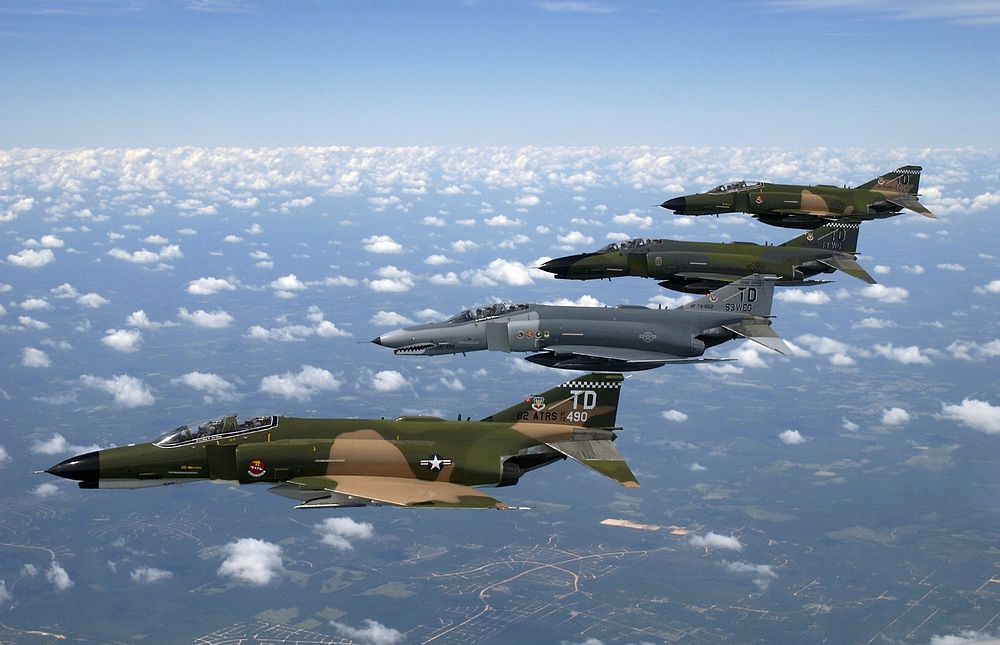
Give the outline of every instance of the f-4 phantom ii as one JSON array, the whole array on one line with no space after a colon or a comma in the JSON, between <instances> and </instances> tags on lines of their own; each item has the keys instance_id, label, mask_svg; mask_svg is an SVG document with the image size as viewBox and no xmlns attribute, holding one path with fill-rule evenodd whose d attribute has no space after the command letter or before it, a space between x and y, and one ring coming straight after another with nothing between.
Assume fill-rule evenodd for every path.
<instances>
[{"instance_id":1,"label":"f-4 phantom ii","mask_svg":"<svg viewBox=\"0 0 1000 645\"><path fill-rule=\"evenodd\" d=\"M561 279L587 280L631 276L647 277L661 280L658 285L677 291L703 294L739 279L749 271L776 275L778 286L798 286L822 284L826 280L807 280L814 276L839 270L868 283L877 282L856 262L856 250L860 224L832 222L777 246L743 242L721 243L639 239L613 243L595 252L573 255L551 260L539 267Z\"/></svg>"},{"instance_id":2,"label":"f-4 phantom ii","mask_svg":"<svg viewBox=\"0 0 1000 645\"><path fill-rule=\"evenodd\" d=\"M905 208L935 219L935 215L917 200L921 166L906 165L854 188L825 185L810 186L741 181L720 185L707 192L672 198L662 203L661 207L686 215L702 215L741 212L747 213L767 224L788 228L813 229L831 220L843 218L858 221L886 218L897 214Z\"/></svg>"},{"instance_id":3,"label":"f-4 phantom ii","mask_svg":"<svg viewBox=\"0 0 1000 645\"><path fill-rule=\"evenodd\" d=\"M46 470L51 474L79 481L79 488L141 488L210 479L242 483L271 483L271 492L299 501L295 509L379 505L411 507L508 508L476 487L514 486L525 472L568 458L632 489L639 484L613 443L622 374L590 374L572 380L478 421L447 421L434 417L400 417L391 420L315 419L266 416L238 422L236 415L192 427L184 425L151 443L104 449L73 457Z\"/></svg>"},{"instance_id":4,"label":"f-4 phantom ii","mask_svg":"<svg viewBox=\"0 0 1000 645\"><path fill-rule=\"evenodd\" d=\"M747 338L780 353L792 352L770 327L770 313L774 284L774 276L751 275L676 309L652 309L642 306L587 307L500 303L488 307L464 311L444 322L420 325L390 332L373 339L373 343L392 348L398 355L442 355L484 350L507 352L536 352L526 358L529 362L562 369L630 371L646 370L672 363L695 363L730 359L701 357L706 349L736 338Z\"/></svg>"}]
</instances>

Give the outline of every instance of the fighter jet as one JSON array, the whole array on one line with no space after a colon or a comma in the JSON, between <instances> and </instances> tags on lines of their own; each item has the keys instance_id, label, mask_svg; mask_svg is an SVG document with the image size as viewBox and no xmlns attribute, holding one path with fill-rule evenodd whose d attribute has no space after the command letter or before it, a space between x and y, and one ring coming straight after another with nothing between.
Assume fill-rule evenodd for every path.
<instances>
[{"instance_id":1,"label":"fighter jet","mask_svg":"<svg viewBox=\"0 0 1000 645\"><path fill-rule=\"evenodd\" d=\"M778 286L799 286L823 284L827 280L807 280L813 276L838 270L871 284L876 282L856 261L856 250L860 224L832 222L777 246L745 242L717 243L654 239L636 239L613 243L597 251L558 258L544 263L539 269L552 273L558 279L585 280L633 276L657 278L660 286L677 291L703 294L736 280L749 271L776 275Z\"/></svg>"},{"instance_id":2,"label":"fighter jet","mask_svg":"<svg viewBox=\"0 0 1000 645\"><path fill-rule=\"evenodd\" d=\"M391 420L321 419L262 416L240 422L235 415L193 426L183 425L150 443L105 449L73 457L47 469L47 473L74 480L84 489L133 489L205 480L222 480L240 484L269 483L271 492L297 500L299 509L380 505L409 507L508 508L476 487L514 486L525 472L569 458L631 489L639 485L614 444L622 374L589 374L569 381L478 421L449 421L429 416L403 416Z\"/></svg>"},{"instance_id":3,"label":"fighter jet","mask_svg":"<svg viewBox=\"0 0 1000 645\"><path fill-rule=\"evenodd\" d=\"M662 203L661 207L686 215L700 215L739 212L747 213L767 224L788 228L813 229L829 221L844 218L860 221L891 217L905 208L931 218L936 217L917 200L921 166L906 165L854 188L825 185L809 186L741 181L720 185L707 192L672 198Z\"/></svg>"},{"instance_id":4,"label":"fighter jet","mask_svg":"<svg viewBox=\"0 0 1000 645\"><path fill-rule=\"evenodd\" d=\"M488 307L464 311L444 322L420 325L390 332L373 339L373 343L392 348L395 354L410 356L452 354L483 350L507 352L536 352L526 358L529 362L562 369L632 371L652 369L666 364L717 361L731 359L701 357L706 349L736 338L746 338L785 355L791 351L771 328L769 321L775 276L750 275L677 309L652 309L642 306L586 307L499 303Z\"/></svg>"}]
</instances>

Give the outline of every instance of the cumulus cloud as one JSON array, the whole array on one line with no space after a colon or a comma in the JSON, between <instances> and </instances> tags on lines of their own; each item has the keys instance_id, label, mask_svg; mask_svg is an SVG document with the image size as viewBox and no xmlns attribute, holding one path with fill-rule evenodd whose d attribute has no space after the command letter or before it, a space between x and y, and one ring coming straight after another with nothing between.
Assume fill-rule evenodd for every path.
<instances>
[{"instance_id":1,"label":"cumulus cloud","mask_svg":"<svg viewBox=\"0 0 1000 645\"><path fill-rule=\"evenodd\" d=\"M58 591L64 591L72 587L74 583L66 571L57 561L53 560L46 572L46 578Z\"/></svg>"},{"instance_id":2,"label":"cumulus cloud","mask_svg":"<svg viewBox=\"0 0 1000 645\"><path fill-rule=\"evenodd\" d=\"M29 249L25 249L15 254L7 255L6 259L12 265L24 268L38 268L55 261L55 256L52 250L46 248L39 250Z\"/></svg>"},{"instance_id":3,"label":"cumulus cloud","mask_svg":"<svg viewBox=\"0 0 1000 645\"><path fill-rule=\"evenodd\" d=\"M918 346L896 347L889 342L888 344L876 344L874 347L875 352L880 356L904 364L911 365L915 364L928 365L932 362Z\"/></svg>"},{"instance_id":4,"label":"cumulus cloud","mask_svg":"<svg viewBox=\"0 0 1000 645\"><path fill-rule=\"evenodd\" d=\"M330 622L331 626L343 637L367 645L395 645L403 641L404 634L396 629L388 627L372 619L363 619L363 627L357 628L335 621Z\"/></svg>"},{"instance_id":5,"label":"cumulus cloud","mask_svg":"<svg viewBox=\"0 0 1000 645\"><path fill-rule=\"evenodd\" d=\"M630 226L645 229L649 228L653 222L653 218L649 216L640 216L630 211L629 213L625 214L614 215L611 219L612 223L624 226Z\"/></svg>"},{"instance_id":6,"label":"cumulus cloud","mask_svg":"<svg viewBox=\"0 0 1000 645\"><path fill-rule=\"evenodd\" d=\"M201 296L213 295L223 291L231 291L236 289L236 285L226 279L211 277L203 277L189 282L185 290L190 294Z\"/></svg>"},{"instance_id":7,"label":"cumulus cloud","mask_svg":"<svg viewBox=\"0 0 1000 645\"><path fill-rule=\"evenodd\" d=\"M347 517L334 517L325 519L322 523L312 525L314 530L320 534L323 543L337 550L344 551L354 549L351 540L371 539L374 535L373 525L366 522L359 522Z\"/></svg>"},{"instance_id":8,"label":"cumulus cloud","mask_svg":"<svg viewBox=\"0 0 1000 645\"><path fill-rule=\"evenodd\" d=\"M109 329L101 340L101 343L117 351L129 353L137 351L142 338L141 332L135 329L127 330Z\"/></svg>"},{"instance_id":9,"label":"cumulus cloud","mask_svg":"<svg viewBox=\"0 0 1000 645\"><path fill-rule=\"evenodd\" d=\"M65 454L79 454L96 451L102 448L96 444L86 445L77 445L69 443L63 435L55 432L49 439L39 440L35 440L30 447L32 453L51 456Z\"/></svg>"},{"instance_id":10,"label":"cumulus cloud","mask_svg":"<svg viewBox=\"0 0 1000 645\"><path fill-rule=\"evenodd\" d=\"M906 410L899 407L891 407L893 408L883 409L881 423L885 425L894 426L903 425L909 422L911 418L909 413Z\"/></svg>"},{"instance_id":11,"label":"cumulus cloud","mask_svg":"<svg viewBox=\"0 0 1000 645\"><path fill-rule=\"evenodd\" d=\"M109 303L110 301L99 294L90 291L89 293L81 295L76 299L77 304L87 308L96 309Z\"/></svg>"},{"instance_id":12,"label":"cumulus cloud","mask_svg":"<svg viewBox=\"0 0 1000 645\"><path fill-rule=\"evenodd\" d=\"M802 436L800 432L797 430L788 429L778 434L778 436L782 443L789 445L798 445L806 442L806 438Z\"/></svg>"},{"instance_id":13,"label":"cumulus cloud","mask_svg":"<svg viewBox=\"0 0 1000 645\"><path fill-rule=\"evenodd\" d=\"M485 225L496 227L516 227L523 226L524 222L522 220L514 218L514 219L508 217L505 215L501 214L484 220Z\"/></svg>"},{"instance_id":14,"label":"cumulus cloud","mask_svg":"<svg viewBox=\"0 0 1000 645\"><path fill-rule=\"evenodd\" d=\"M283 374L266 376L260 382L259 391L275 396L302 401L307 401L314 395L324 392L330 392L339 390L342 384L332 373L324 369L309 365L304 365L298 373L287 372Z\"/></svg>"},{"instance_id":15,"label":"cumulus cloud","mask_svg":"<svg viewBox=\"0 0 1000 645\"><path fill-rule=\"evenodd\" d=\"M377 392L390 392L411 387L410 383L400 372L393 370L383 370L374 374L371 379L371 385Z\"/></svg>"},{"instance_id":16,"label":"cumulus cloud","mask_svg":"<svg viewBox=\"0 0 1000 645\"><path fill-rule=\"evenodd\" d=\"M690 464L688 468L691 472L703 472L707 470L707 468L699 463L695 462Z\"/></svg>"},{"instance_id":17,"label":"cumulus cloud","mask_svg":"<svg viewBox=\"0 0 1000 645\"><path fill-rule=\"evenodd\" d=\"M1000 644L1000 635L996 635L989 633L972 630L962 630L956 634L933 635L928 645L996 645Z\"/></svg>"},{"instance_id":18,"label":"cumulus cloud","mask_svg":"<svg viewBox=\"0 0 1000 645\"><path fill-rule=\"evenodd\" d=\"M794 289L784 289L777 292L774 297L777 300L784 302L805 304L812 305L821 305L828 304L831 300L826 292L816 290Z\"/></svg>"},{"instance_id":19,"label":"cumulus cloud","mask_svg":"<svg viewBox=\"0 0 1000 645\"><path fill-rule=\"evenodd\" d=\"M178 309L178 317L199 327L216 329L228 327L234 320L233 316L221 309L211 312L207 312L200 309L190 313L187 309L182 307Z\"/></svg>"},{"instance_id":20,"label":"cumulus cloud","mask_svg":"<svg viewBox=\"0 0 1000 645\"><path fill-rule=\"evenodd\" d=\"M32 494L39 498L45 499L53 497L59 494L60 490L54 483L48 482L39 485L34 489L32 490Z\"/></svg>"},{"instance_id":21,"label":"cumulus cloud","mask_svg":"<svg viewBox=\"0 0 1000 645\"><path fill-rule=\"evenodd\" d=\"M663 418L669 421L677 423L681 423L685 421L689 418L688 415L680 411L673 409L664 411L662 413Z\"/></svg>"},{"instance_id":22,"label":"cumulus cloud","mask_svg":"<svg viewBox=\"0 0 1000 645\"><path fill-rule=\"evenodd\" d=\"M288 274L288 275L280 277L270 283L270 287L275 290L275 295L282 297L293 297L295 292L306 290L307 286L294 274Z\"/></svg>"},{"instance_id":23,"label":"cumulus cloud","mask_svg":"<svg viewBox=\"0 0 1000 645\"><path fill-rule=\"evenodd\" d=\"M946 349L956 359L970 361L980 360L1000 356L1000 339L996 339L983 343L979 343L975 341L966 341L958 340L951 343Z\"/></svg>"},{"instance_id":24,"label":"cumulus cloud","mask_svg":"<svg viewBox=\"0 0 1000 645\"><path fill-rule=\"evenodd\" d=\"M378 326L393 327L409 326L414 324L414 321L394 311L389 311L379 310L370 320L371 323Z\"/></svg>"},{"instance_id":25,"label":"cumulus cloud","mask_svg":"<svg viewBox=\"0 0 1000 645\"><path fill-rule=\"evenodd\" d=\"M207 403L223 402L237 400L237 396L234 384L215 374L193 371L171 380L172 384L183 384L203 394L203 400Z\"/></svg>"},{"instance_id":26,"label":"cumulus cloud","mask_svg":"<svg viewBox=\"0 0 1000 645\"><path fill-rule=\"evenodd\" d=\"M25 367L36 368L47 368L51 366L51 360L47 354L42 350L31 347L26 347L22 349L21 361L21 365Z\"/></svg>"},{"instance_id":27,"label":"cumulus cloud","mask_svg":"<svg viewBox=\"0 0 1000 645\"><path fill-rule=\"evenodd\" d=\"M480 245L470 240L456 240L451 243L452 250L462 253L477 249Z\"/></svg>"},{"instance_id":28,"label":"cumulus cloud","mask_svg":"<svg viewBox=\"0 0 1000 645\"><path fill-rule=\"evenodd\" d=\"M563 245L568 247L593 244L594 238L577 231L571 231L571 232L558 236L558 241Z\"/></svg>"},{"instance_id":29,"label":"cumulus cloud","mask_svg":"<svg viewBox=\"0 0 1000 645\"><path fill-rule=\"evenodd\" d=\"M440 254L432 254L425 259L423 263L433 266L439 266L453 262L447 256Z\"/></svg>"},{"instance_id":30,"label":"cumulus cloud","mask_svg":"<svg viewBox=\"0 0 1000 645\"><path fill-rule=\"evenodd\" d=\"M534 284L534 278L548 275L517 261L513 261L497 258L492 261L483 269L462 271L463 281L479 286L495 286L502 284L513 286L524 286Z\"/></svg>"},{"instance_id":31,"label":"cumulus cloud","mask_svg":"<svg viewBox=\"0 0 1000 645\"><path fill-rule=\"evenodd\" d=\"M22 309L32 311L51 310L52 306L43 298L28 298L17 305Z\"/></svg>"},{"instance_id":32,"label":"cumulus cloud","mask_svg":"<svg viewBox=\"0 0 1000 645\"><path fill-rule=\"evenodd\" d=\"M145 566L134 568L130 575L131 580L139 584L151 584L173 578L173 573L169 571L153 567Z\"/></svg>"},{"instance_id":33,"label":"cumulus cloud","mask_svg":"<svg viewBox=\"0 0 1000 645\"><path fill-rule=\"evenodd\" d=\"M220 576L229 577L239 582L243 582L258 586L266 585L283 573L282 550L279 545L254 538L241 538L222 547L222 552L225 557L217 572Z\"/></svg>"},{"instance_id":34,"label":"cumulus cloud","mask_svg":"<svg viewBox=\"0 0 1000 645\"><path fill-rule=\"evenodd\" d=\"M734 536L728 536L715 533L711 531L704 535L694 535L689 538L689 542L695 547L708 549L727 550L741 551L743 547L742 543Z\"/></svg>"},{"instance_id":35,"label":"cumulus cloud","mask_svg":"<svg viewBox=\"0 0 1000 645\"><path fill-rule=\"evenodd\" d=\"M397 254L403 252L403 247L391 237L387 235L374 235L363 240L364 248L367 252L379 254Z\"/></svg>"},{"instance_id":36,"label":"cumulus cloud","mask_svg":"<svg viewBox=\"0 0 1000 645\"><path fill-rule=\"evenodd\" d=\"M156 400L149 388L141 379L127 375L118 375L108 379L85 374L80 377L81 384L85 386L111 394L114 398L114 403L119 406L128 408L152 405Z\"/></svg>"},{"instance_id":37,"label":"cumulus cloud","mask_svg":"<svg viewBox=\"0 0 1000 645\"><path fill-rule=\"evenodd\" d=\"M942 417L948 419L956 421L975 430L988 434L1000 435L1000 406L993 406L989 402L970 398L966 398L959 404L942 404Z\"/></svg>"},{"instance_id":38,"label":"cumulus cloud","mask_svg":"<svg viewBox=\"0 0 1000 645\"><path fill-rule=\"evenodd\" d=\"M138 310L133 312L127 317L126 322L127 326L143 329L154 329L172 325L176 323L167 323L153 322L143 310Z\"/></svg>"},{"instance_id":39,"label":"cumulus cloud","mask_svg":"<svg viewBox=\"0 0 1000 645\"><path fill-rule=\"evenodd\" d=\"M907 300L909 293L905 288L899 287L889 287L879 284L873 284L861 289L860 294L864 297L877 300L886 304L896 304L904 302Z\"/></svg>"},{"instance_id":40,"label":"cumulus cloud","mask_svg":"<svg viewBox=\"0 0 1000 645\"><path fill-rule=\"evenodd\" d=\"M414 276L410 271L390 265L379 269L376 273L379 277L373 280L365 280L368 287L374 291L379 292L383 292L396 293L409 291L414 285Z\"/></svg>"},{"instance_id":41,"label":"cumulus cloud","mask_svg":"<svg viewBox=\"0 0 1000 645\"><path fill-rule=\"evenodd\" d=\"M975 287L974 290L976 293L983 294L996 294L1000 293L1000 279L996 280L993 280L985 285ZM10 259L10 256L7 257Z\"/></svg>"},{"instance_id":42,"label":"cumulus cloud","mask_svg":"<svg viewBox=\"0 0 1000 645\"><path fill-rule=\"evenodd\" d=\"M155 251L150 251L144 248L134 252L129 252L117 247L115 247L106 254L112 257L127 262L137 264L149 264L184 257L178 245L166 245Z\"/></svg>"},{"instance_id":43,"label":"cumulus cloud","mask_svg":"<svg viewBox=\"0 0 1000 645\"><path fill-rule=\"evenodd\" d=\"M6 587L6 583L4 579L0 579L0 603L4 604L9 603L13 600L13 597ZM0 221L2 221L1 217Z\"/></svg>"},{"instance_id":44,"label":"cumulus cloud","mask_svg":"<svg viewBox=\"0 0 1000 645\"><path fill-rule=\"evenodd\" d=\"M893 321L872 317L868 317L863 319L854 325L855 328L880 329L895 327L896 325Z\"/></svg>"},{"instance_id":45,"label":"cumulus cloud","mask_svg":"<svg viewBox=\"0 0 1000 645\"><path fill-rule=\"evenodd\" d=\"M724 565L727 571L740 574L748 574L753 576L753 582L761 591L765 591L772 580L778 577L770 565L760 564L752 564L740 561L738 562L725 562Z\"/></svg>"}]
</instances>

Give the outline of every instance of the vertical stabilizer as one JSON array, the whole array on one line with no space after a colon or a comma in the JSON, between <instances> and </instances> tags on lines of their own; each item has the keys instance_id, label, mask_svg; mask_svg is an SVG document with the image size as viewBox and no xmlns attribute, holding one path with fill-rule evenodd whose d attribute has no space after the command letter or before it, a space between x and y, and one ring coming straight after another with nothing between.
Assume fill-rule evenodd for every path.
<instances>
[{"instance_id":1,"label":"vertical stabilizer","mask_svg":"<svg viewBox=\"0 0 1000 645\"><path fill-rule=\"evenodd\" d=\"M615 426L620 389L624 377L617 373L591 373L566 382L541 394L529 396L522 402L487 417L482 421L559 424L590 428L610 428Z\"/></svg>"}]
</instances>

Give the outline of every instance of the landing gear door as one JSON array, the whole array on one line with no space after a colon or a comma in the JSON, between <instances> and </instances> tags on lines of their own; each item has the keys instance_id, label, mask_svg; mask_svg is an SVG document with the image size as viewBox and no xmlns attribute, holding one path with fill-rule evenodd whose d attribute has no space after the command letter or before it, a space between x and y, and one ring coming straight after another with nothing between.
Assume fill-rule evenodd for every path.
<instances>
[{"instance_id":1,"label":"landing gear door","mask_svg":"<svg viewBox=\"0 0 1000 645\"><path fill-rule=\"evenodd\" d=\"M487 349L492 351L511 352L511 347L508 332L508 324L505 322L488 322L485 324L486 330Z\"/></svg>"}]
</instances>

